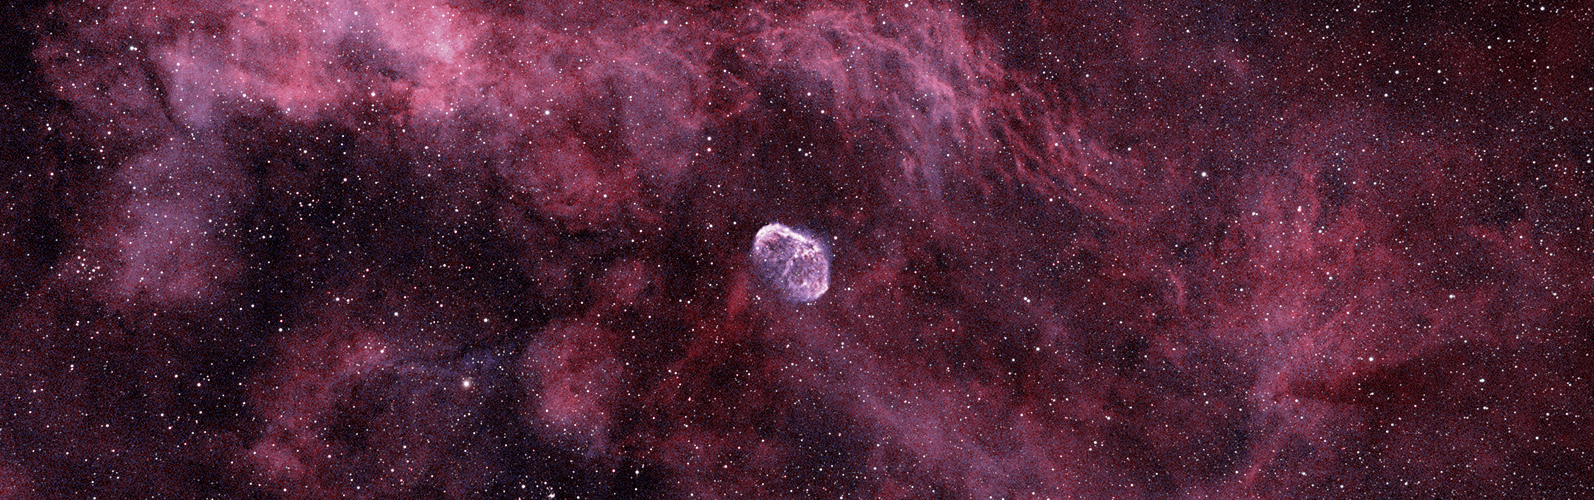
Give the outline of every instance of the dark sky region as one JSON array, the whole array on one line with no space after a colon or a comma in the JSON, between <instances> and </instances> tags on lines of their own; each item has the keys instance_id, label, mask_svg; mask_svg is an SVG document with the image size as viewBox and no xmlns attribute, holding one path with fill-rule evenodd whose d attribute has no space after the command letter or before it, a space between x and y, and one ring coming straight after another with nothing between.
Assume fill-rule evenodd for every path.
<instances>
[{"instance_id":1,"label":"dark sky region","mask_svg":"<svg viewBox=\"0 0 1594 500\"><path fill-rule=\"evenodd\" d=\"M7 3L0 19L0 499L1582 499L1594 490L1594 2L1191 2L689 2L601 0L87 0ZM756 231L773 222L810 237L828 260L828 292L809 302L790 300L751 258Z\"/></svg>"}]
</instances>

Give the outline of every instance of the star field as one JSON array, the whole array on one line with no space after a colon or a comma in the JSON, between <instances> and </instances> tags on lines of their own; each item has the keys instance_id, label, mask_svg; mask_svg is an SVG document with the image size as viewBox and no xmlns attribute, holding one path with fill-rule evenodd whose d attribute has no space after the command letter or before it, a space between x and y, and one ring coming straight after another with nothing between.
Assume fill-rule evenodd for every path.
<instances>
[{"instance_id":1,"label":"star field","mask_svg":"<svg viewBox=\"0 0 1594 500\"><path fill-rule=\"evenodd\" d=\"M0 499L798 499L1578 499L1594 484L1594 237L1594 4L1583 2L807 2L364 0L85 0L7 4L0 18L0 487ZM787 231L779 244L755 241L771 223Z\"/></svg>"}]
</instances>

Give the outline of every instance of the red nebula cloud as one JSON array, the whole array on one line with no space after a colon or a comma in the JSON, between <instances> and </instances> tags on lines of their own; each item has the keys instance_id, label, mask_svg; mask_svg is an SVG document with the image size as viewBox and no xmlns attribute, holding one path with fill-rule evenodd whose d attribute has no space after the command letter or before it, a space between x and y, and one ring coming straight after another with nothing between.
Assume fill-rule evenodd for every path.
<instances>
[{"instance_id":1,"label":"red nebula cloud","mask_svg":"<svg viewBox=\"0 0 1594 500\"><path fill-rule=\"evenodd\" d=\"M0 328L0 498L1447 498L1451 497L1576 498L1590 481L1591 368L1594 87L1588 5L1077 4L1040 2L838 2L106 1L24 3L6 8L1 150ZM754 241L773 222L800 229L823 254L824 287L794 296Z\"/></svg>"}]
</instances>

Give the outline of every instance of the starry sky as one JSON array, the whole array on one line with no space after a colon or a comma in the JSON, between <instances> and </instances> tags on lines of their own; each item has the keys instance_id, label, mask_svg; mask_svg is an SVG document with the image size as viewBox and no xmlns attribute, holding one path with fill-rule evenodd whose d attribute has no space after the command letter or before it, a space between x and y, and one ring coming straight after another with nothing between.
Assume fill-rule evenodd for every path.
<instances>
[{"instance_id":1,"label":"starry sky","mask_svg":"<svg viewBox=\"0 0 1594 500\"><path fill-rule=\"evenodd\" d=\"M0 8L0 499L1578 499L1594 490L1594 44L1594 2L1440 1L793 2L576 0L34 0ZM812 238L828 260L828 291L811 302L789 300L751 258L757 229L777 222Z\"/></svg>"}]
</instances>

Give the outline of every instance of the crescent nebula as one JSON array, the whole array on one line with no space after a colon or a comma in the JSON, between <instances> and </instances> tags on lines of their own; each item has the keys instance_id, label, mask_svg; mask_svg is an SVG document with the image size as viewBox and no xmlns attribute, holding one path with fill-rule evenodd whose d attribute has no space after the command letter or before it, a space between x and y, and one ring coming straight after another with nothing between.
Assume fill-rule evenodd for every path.
<instances>
[{"instance_id":1,"label":"crescent nebula","mask_svg":"<svg viewBox=\"0 0 1594 500\"><path fill-rule=\"evenodd\" d=\"M752 254L759 276L768 284L781 291L785 298L799 302L810 302L822 297L829 289L829 257L819 242L787 226L777 223L771 223L761 228L756 234Z\"/></svg>"}]
</instances>

